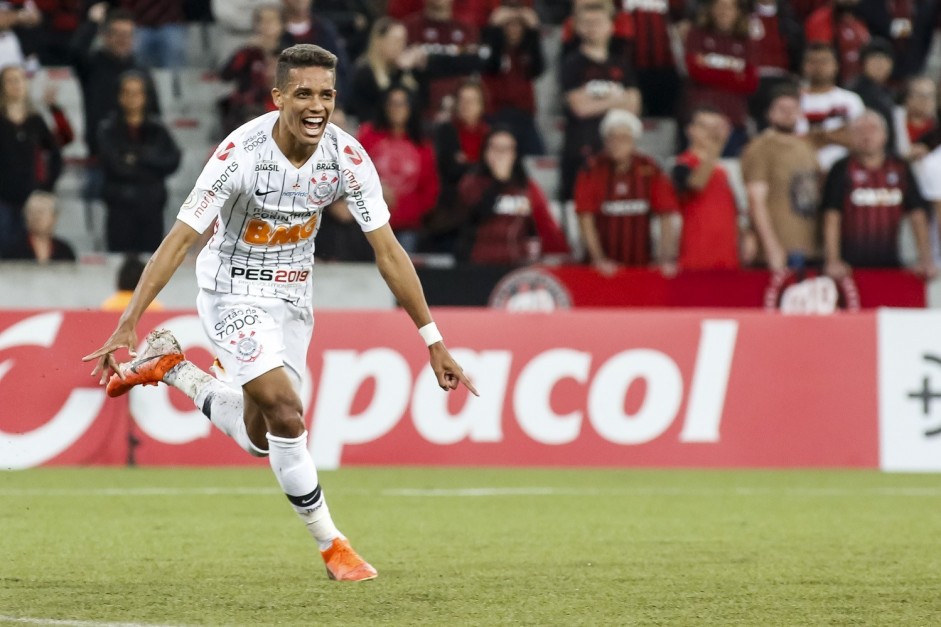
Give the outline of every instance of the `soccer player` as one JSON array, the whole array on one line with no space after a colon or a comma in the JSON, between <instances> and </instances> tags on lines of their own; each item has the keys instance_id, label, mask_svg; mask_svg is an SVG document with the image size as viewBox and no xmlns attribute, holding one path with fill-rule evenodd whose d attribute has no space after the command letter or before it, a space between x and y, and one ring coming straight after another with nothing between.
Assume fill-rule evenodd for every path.
<instances>
[{"instance_id":1,"label":"soccer player","mask_svg":"<svg viewBox=\"0 0 941 627\"><path fill-rule=\"evenodd\" d=\"M359 581L375 578L378 572L354 551L332 521L308 447L299 388L313 327L311 288L314 240L323 208L342 197L374 250L381 275L417 326L429 349L431 365L443 390L454 390L462 383L474 394L478 393L446 349L428 310L415 270L387 223L390 217L376 172L368 155L352 137L329 122L335 106L336 56L318 46L301 44L285 49L279 57L273 99L278 109L245 124L222 141L181 208L175 224L149 262L129 304L110 338L84 361L98 360L92 376L99 376L111 396L123 395L134 385L168 383L186 393L212 422L251 455L268 457L279 484L319 546L330 580ZM173 336L163 329L150 333L145 350L136 356L136 325L145 310L179 266L190 248L211 225L213 234L197 260L199 314L221 365L215 379L186 360ZM125 347L135 360L120 365L113 354Z\"/></svg>"}]
</instances>

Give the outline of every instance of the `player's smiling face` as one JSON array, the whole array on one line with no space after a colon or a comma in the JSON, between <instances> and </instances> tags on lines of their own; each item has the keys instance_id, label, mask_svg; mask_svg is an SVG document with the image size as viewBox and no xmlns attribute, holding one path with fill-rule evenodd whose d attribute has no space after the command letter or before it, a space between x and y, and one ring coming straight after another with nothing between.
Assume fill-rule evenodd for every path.
<instances>
[{"instance_id":1,"label":"player's smiling face","mask_svg":"<svg viewBox=\"0 0 941 627\"><path fill-rule=\"evenodd\" d=\"M335 71L326 68L316 67L290 68L283 90L276 87L272 91L273 99L280 112L280 119L284 129L301 145L316 146L321 138L335 106Z\"/></svg>"}]
</instances>

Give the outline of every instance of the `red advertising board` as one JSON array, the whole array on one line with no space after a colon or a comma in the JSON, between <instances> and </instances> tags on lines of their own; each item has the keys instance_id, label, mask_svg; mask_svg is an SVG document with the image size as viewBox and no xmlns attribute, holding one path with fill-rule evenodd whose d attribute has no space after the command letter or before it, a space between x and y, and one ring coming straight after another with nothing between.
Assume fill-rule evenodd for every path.
<instances>
[{"instance_id":1,"label":"red advertising board","mask_svg":"<svg viewBox=\"0 0 941 627\"><path fill-rule=\"evenodd\" d=\"M739 311L638 311L584 310L539 314L515 314L486 310L438 310L434 314L450 348L480 389L480 399L461 391L447 395L438 388L427 362L427 351L404 312L318 312L303 394L315 462L324 469L350 464L519 465L646 467L878 467L876 315L867 313L814 317ZM123 464L127 460L129 433L136 437L135 459L140 465L265 463L248 456L213 427L182 394L165 386L140 388L120 399L109 399L88 375L92 367L79 359L107 338L117 320L114 314L94 312L25 311L0 313L0 468L22 468L46 464ZM172 329L193 361L204 368L212 361L198 320L193 312L148 313L139 328L140 337L159 325Z\"/></svg>"}]
</instances>

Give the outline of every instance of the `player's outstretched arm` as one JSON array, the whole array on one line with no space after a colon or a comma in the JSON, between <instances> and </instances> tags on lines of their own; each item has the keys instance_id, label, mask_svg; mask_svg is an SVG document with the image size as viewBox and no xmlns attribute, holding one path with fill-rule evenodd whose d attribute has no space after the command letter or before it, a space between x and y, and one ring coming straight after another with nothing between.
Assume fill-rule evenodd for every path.
<instances>
[{"instance_id":1,"label":"player's outstretched arm","mask_svg":"<svg viewBox=\"0 0 941 627\"><path fill-rule=\"evenodd\" d=\"M395 237L390 226L388 224L365 234L374 251L379 271L392 292L420 330L433 322L425 299L420 282L410 259ZM429 345L430 361L440 387L446 391L456 389L461 383L472 393L479 396L477 390L448 351L439 335L438 340Z\"/></svg>"},{"instance_id":2,"label":"player's outstretched arm","mask_svg":"<svg viewBox=\"0 0 941 627\"><path fill-rule=\"evenodd\" d=\"M105 384L113 372L123 379L123 375L114 356L115 351L125 347L133 357L137 343L136 326L142 314L163 288L183 261L189 249L199 239L200 234L191 227L180 221L176 221L158 249L149 260L139 282L127 307L123 313L116 329L102 347L82 359L86 361L98 360L91 376L100 376L100 384Z\"/></svg>"}]
</instances>

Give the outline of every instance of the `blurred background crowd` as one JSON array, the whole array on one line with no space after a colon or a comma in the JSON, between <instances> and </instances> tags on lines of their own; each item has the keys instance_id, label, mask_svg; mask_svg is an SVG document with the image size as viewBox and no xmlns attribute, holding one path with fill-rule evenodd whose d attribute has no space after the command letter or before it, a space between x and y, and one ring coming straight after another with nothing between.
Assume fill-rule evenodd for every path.
<instances>
[{"instance_id":1,"label":"blurred background crowd","mask_svg":"<svg viewBox=\"0 0 941 627\"><path fill-rule=\"evenodd\" d=\"M904 261L928 279L937 273L937 226L933 204L941 200L941 130L937 129L940 3L933 0L361 0L0 0L0 259L71 260L105 252L138 254L154 250L216 143L244 122L274 108L270 95L278 53L294 43L317 43L338 55L338 107L332 121L356 136L376 162L399 241L420 261L514 266L541 260L592 264L605 275L627 266L658 267L666 276L689 270L819 268L837 278L857 267L899 267ZM367 261L372 253L342 202L326 209L317 243L318 258L342 261Z\"/></svg>"}]
</instances>

